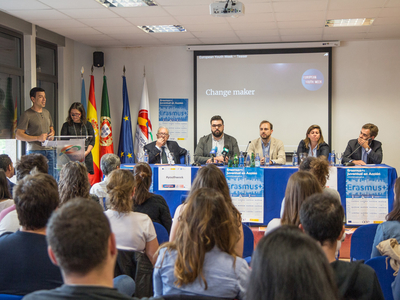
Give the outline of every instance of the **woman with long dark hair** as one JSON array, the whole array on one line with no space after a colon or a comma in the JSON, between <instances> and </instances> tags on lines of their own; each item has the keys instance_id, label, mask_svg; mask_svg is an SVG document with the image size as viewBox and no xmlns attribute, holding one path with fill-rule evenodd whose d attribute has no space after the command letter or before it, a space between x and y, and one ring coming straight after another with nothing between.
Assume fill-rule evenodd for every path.
<instances>
[{"instance_id":1,"label":"woman with long dark hair","mask_svg":"<svg viewBox=\"0 0 400 300\"><path fill-rule=\"evenodd\" d=\"M324 140L321 129L319 125L311 125L307 130L305 139L301 140L298 146L297 153L299 155L302 153L306 153L310 156L316 157L323 156L328 157L330 150L329 146Z\"/></svg>"},{"instance_id":2,"label":"woman with long dark hair","mask_svg":"<svg viewBox=\"0 0 400 300\"><path fill-rule=\"evenodd\" d=\"M179 294L188 295L196 295L234 299L243 299L246 289L249 271L249 267L244 259L237 257L235 248L240 234L236 216L232 214L231 210L223 195L219 191L208 188L199 188L190 194L181 216L174 241L161 245L153 276L154 289L155 297L165 295Z\"/></svg>"},{"instance_id":3,"label":"woman with long dark hair","mask_svg":"<svg viewBox=\"0 0 400 300\"><path fill-rule=\"evenodd\" d=\"M386 222L379 224L377 228L374 240L371 254L371 258L376 257L381 255L379 251L376 247L379 243L390 238L395 238L400 244L400 177L396 179L394 187L394 200L393 207L392 211L387 214L386 218Z\"/></svg>"},{"instance_id":4,"label":"woman with long dark hair","mask_svg":"<svg viewBox=\"0 0 400 300\"><path fill-rule=\"evenodd\" d=\"M15 204L10 193L9 190L7 177L4 171L5 170L0 169L0 212L5 209Z\"/></svg>"},{"instance_id":5,"label":"woman with long dark hair","mask_svg":"<svg viewBox=\"0 0 400 300\"><path fill-rule=\"evenodd\" d=\"M60 177L58 185L60 200L60 205L62 205L66 202L73 198L80 197L88 199L90 198L89 190L90 192L90 186L88 177L88 173L86 167L83 163L71 161L64 165L60 172Z\"/></svg>"},{"instance_id":6,"label":"woman with long dark hair","mask_svg":"<svg viewBox=\"0 0 400 300\"><path fill-rule=\"evenodd\" d=\"M84 108L82 104L78 102L74 102L69 109L68 114L66 121L63 125L61 131L61 135L72 136L78 136L87 137L85 141L85 163L87 170L89 174L94 174L93 163L93 158L91 152L95 144L95 134L91 123L86 120L86 113Z\"/></svg>"}]
</instances>

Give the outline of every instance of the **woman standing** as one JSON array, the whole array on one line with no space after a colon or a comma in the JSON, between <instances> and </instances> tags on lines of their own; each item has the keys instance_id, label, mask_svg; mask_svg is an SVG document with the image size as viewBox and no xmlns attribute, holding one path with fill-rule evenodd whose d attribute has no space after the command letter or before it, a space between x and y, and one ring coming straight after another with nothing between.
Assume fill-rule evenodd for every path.
<instances>
[{"instance_id":1,"label":"woman standing","mask_svg":"<svg viewBox=\"0 0 400 300\"><path fill-rule=\"evenodd\" d=\"M324 140L321 129L319 125L312 125L308 128L305 139L300 141L297 151L297 154L306 153L310 156L317 157L322 155L328 158L330 150L329 146Z\"/></svg>"},{"instance_id":2,"label":"woman standing","mask_svg":"<svg viewBox=\"0 0 400 300\"><path fill-rule=\"evenodd\" d=\"M85 145L85 164L89 174L94 174L93 163L93 158L91 152L95 144L95 134L91 123L86 120L86 113L84 108L82 104L78 102L74 102L70 107L66 121L63 125L61 131L61 135L74 136L86 136Z\"/></svg>"}]
</instances>

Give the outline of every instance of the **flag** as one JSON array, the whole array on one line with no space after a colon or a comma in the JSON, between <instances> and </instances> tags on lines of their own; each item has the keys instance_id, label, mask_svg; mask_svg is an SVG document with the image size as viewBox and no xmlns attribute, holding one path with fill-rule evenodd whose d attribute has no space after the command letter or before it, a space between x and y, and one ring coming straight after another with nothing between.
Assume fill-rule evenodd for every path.
<instances>
[{"instance_id":1,"label":"flag","mask_svg":"<svg viewBox=\"0 0 400 300\"><path fill-rule=\"evenodd\" d=\"M144 77L144 82L142 94L138 115L135 139L135 149L136 157L143 157L144 152L143 147L149 142L153 141L152 128L151 119L150 121L149 102L148 91L147 86L146 77Z\"/></svg>"},{"instance_id":2,"label":"flag","mask_svg":"<svg viewBox=\"0 0 400 300\"><path fill-rule=\"evenodd\" d=\"M84 107L85 111L87 111L86 98L85 88L85 84L83 76L82 75L81 82L82 82L81 85L81 103Z\"/></svg>"},{"instance_id":3,"label":"flag","mask_svg":"<svg viewBox=\"0 0 400 300\"><path fill-rule=\"evenodd\" d=\"M107 80L106 76L103 76L103 82L102 99L101 106L100 129L100 159L105 154L110 153L114 153L113 148L112 128L111 121L109 103L108 91L107 86ZM103 175L100 169L100 175L102 179Z\"/></svg>"},{"instance_id":4,"label":"flag","mask_svg":"<svg viewBox=\"0 0 400 300\"><path fill-rule=\"evenodd\" d=\"M123 108L120 134L118 150L118 156L120 157L121 163L135 163L135 159L133 149L133 143L132 130L131 119L128 94L126 83L126 78L127 77L123 76Z\"/></svg>"},{"instance_id":5,"label":"flag","mask_svg":"<svg viewBox=\"0 0 400 300\"><path fill-rule=\"evenodd\" d=\"M95 76L91 75L91 80L90 84L89 97L87 115L87 120L92 124L95 134L95 144L92 150L93 162L94 174L89 176L90 184L92 185L100 181L99 154L99 131L97 117L97 112L95 96L94 81L94 77Z\"/></svg>"}]
</instances>

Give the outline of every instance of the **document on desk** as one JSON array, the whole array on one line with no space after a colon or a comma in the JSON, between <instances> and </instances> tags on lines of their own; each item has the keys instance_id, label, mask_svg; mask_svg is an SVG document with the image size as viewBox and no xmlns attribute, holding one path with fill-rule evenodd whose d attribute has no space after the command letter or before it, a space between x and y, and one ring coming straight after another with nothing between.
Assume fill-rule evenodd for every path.
<instances>
[{"instance_id":1,"label":"document on desk","mask_svg":"<svg viewBox=\"0 0 400 300\"><path fill-rule=\"evenodd\" d=\"M226 168L226 172L225 174L233 203L242 215L242 222L260 223L264 223L264 170L261 168Z\"/></svg>"},{"instance_id":2,"label":"document on desk","mask_svg":"<svg viewBox=\"0 0 400 300\"><path fill-rule=\"evenodd\" d=\"M191 167L179 166L160 166L158 170L158 181L159 183L158 190L171 191L176 190L185 191L189 191L191 187Z\"/></svg>"},{"instance_id":3,"label":"document on desk","mask_svg":"<svg viewBox=\"0 0 400 300\"><path fill-rule=\"evenodd\" d=\"M359 167L346 169L346 219L348 225L360 225L372 223L378 223L385 221L385 217L388 213L388 168L372 168L368 167L360 168Z\"/></svg>"}]
</instances>

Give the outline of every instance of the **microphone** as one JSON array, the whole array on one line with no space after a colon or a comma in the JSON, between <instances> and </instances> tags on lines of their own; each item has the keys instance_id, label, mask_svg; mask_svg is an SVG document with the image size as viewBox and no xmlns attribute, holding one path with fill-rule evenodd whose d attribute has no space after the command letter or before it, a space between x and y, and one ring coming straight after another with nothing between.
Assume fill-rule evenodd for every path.
<instances>
[{"instance_id":1,"label":"microphone","mask_svg":"<svg viewBox=\"0 0 400 300\"><path fill-rule=\"evenodd\" d=\"M352 155L364 144L368 141L368 142L372 140L372 138L368 138L370 139L365 140L363 143L359 144L359 146L352 152L348 155L347 154L346 158L350 159L351 155ZM347 162L342 165L349 166L354 166L356 165L352 162Z\"/></svg>"},{"instance_id":2,"label":"microphone","mask_svg":"<svg viewBox=\"0 0 400 300\"><path fill-rule=\"evenodd\" d=\"M229 151L229 146L225 145L222 152L223 157L224 161L224 166L225 164L226 156L228 155Z\"/></svg>"},{"instance_id":3,"label":"microphone","mask_svg":"<svg viewBox=\"0 0 400 300\"><path fill-rule=\"evenodd\" d=\"M243 152L244 156L247 156L247 151L249 146L251 142L252 141L249 141L246 148L244 154Z\"/></svg>"},{"instance_id":4,"label":"microphone","mask_svg":"<svg viewBox=\"0 0 400 300\"><path fill-rule=\"evenodd\" d=\"M211 149L210 154L212 159L212 163L214 163L214 157L215 157L218 150L217 151L217 147L215 147Z\"/></svg>"}]
</instances>

